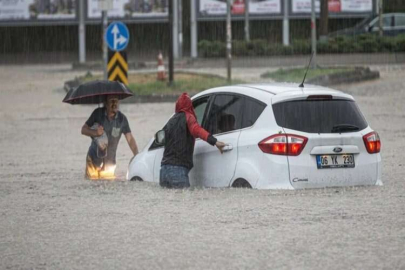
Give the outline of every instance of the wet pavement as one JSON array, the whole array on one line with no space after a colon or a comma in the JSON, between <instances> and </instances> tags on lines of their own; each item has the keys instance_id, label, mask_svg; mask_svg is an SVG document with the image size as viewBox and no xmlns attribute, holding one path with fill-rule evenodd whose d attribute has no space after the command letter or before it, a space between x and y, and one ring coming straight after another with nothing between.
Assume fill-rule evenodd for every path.
<instances>
[{"instance_id":1,"label":"wet pavement","mask_svg":"<svg viewBox=\"0 0 405 270\"><path fill-rule=\"evenodd\" d=\"M149 183L118 181L87 181L83 179L86 153L91 140L79 134L81 127L94 108L93 106L72 106L61 102L65 94L61 89L63 82L83 73L71 71L68 65L0 66L0 147L1 151L0 174L0 269L254 269L405 269L405 263L405 79L404 66L373 66L382 73L380 80L335 87L353 95L372 128L378 131L382 141L383 175L384 187L356 187L290 191L246 190L242 189L200 189L180 191L165 190L154 184ZM141 149L175 109L172 103L154 104L123 104L120 109L128 117L132 131ZM117 152L117 174L119 180L124 180L131 152L123 137ZM257 80L261 69L237 69L234 75L249 80Z\"/></svg>"}]
</instances>

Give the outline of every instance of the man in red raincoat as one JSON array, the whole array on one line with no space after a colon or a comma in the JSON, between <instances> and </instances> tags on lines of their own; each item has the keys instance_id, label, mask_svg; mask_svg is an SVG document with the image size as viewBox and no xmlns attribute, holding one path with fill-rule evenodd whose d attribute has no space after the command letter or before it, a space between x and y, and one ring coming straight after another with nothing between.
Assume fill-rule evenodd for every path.
<instances>
[{"instance_id":1,"label":"man in red raincoat","mask_svg":"<svg viewBox=\"0 0 405 270\"><path fill-rule=\"evenodd\" d=\"M198 124L197 120L191 100L187 93L183 93L178 99L176 103L175 115L170 119L163 129L165 132L165 150L161 164L160 177L160 185L169 188L182 188L189 187L190 185L188 174L193 166L193 155L195 139L199 138L218 148L221 153L226 144L217 140Z\"/></svg>"}]
</instances>

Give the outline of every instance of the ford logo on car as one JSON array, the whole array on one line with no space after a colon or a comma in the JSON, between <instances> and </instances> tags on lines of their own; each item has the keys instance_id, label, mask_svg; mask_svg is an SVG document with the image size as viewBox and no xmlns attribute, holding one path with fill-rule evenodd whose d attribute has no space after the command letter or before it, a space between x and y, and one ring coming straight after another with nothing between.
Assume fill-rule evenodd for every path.
<instances>
[{"instance_id":1,"label":"ford logo on car","mask_svg":"<svg viewBox=\"0 0 405 270\"><path fill-rule=\"evenodd\" d=\"M335 147L333 150L334 152L339 153L342 151L342 148L338 147Z\"/></svg>"}]
</instances>

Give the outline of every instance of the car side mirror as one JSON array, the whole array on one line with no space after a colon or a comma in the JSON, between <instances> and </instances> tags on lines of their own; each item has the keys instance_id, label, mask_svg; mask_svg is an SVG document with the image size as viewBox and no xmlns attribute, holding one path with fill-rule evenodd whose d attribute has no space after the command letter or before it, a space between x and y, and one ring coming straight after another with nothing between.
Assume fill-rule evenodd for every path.
<instances>
[{"instance_id":1,"label":"car side mirror","mask_svg":"<svg viewBox=\"0 0 405 270\"><path fill-rule=\"evenodd\" d=\"M163 146L165 142L165 131L163 130L159 130L155 135L155 143L160 146Z\"/></svg>"}]
</instances>

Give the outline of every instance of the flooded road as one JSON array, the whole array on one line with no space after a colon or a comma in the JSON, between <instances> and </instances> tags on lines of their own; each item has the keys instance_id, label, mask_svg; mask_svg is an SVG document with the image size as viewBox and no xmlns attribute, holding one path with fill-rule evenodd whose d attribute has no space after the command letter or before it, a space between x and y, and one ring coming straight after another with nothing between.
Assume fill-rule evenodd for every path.
<instances>
[{"instance_id":1,"label":"flooded road","mask_svg":"<svg viewBox=\"0 0 405 270\"><path fill-rule=\"evenodd\" d=\"M0 153L0 269L259 269L405 269L405 69L401 67L373 67L381 71L382 78L377 81L336 87L354 96L372 128L378 131L382 141L383 175L384 187L335 188L314 190L279 191L227 189L164 190L155 184L123 181L87 181L83 179L86 153L91 140L80 134L81 127L95 106L72 106L61 102L65 94L61 88L64 81L82 74L69 71L68 66L0 66ZM123 104L120 109L128 118L133 134L141 149L174 111L174 103L158 104ZM119 180L124 180L131 153L125 139L121 139L117 154L117 174Z\"/></svg>"}]
</instances>

